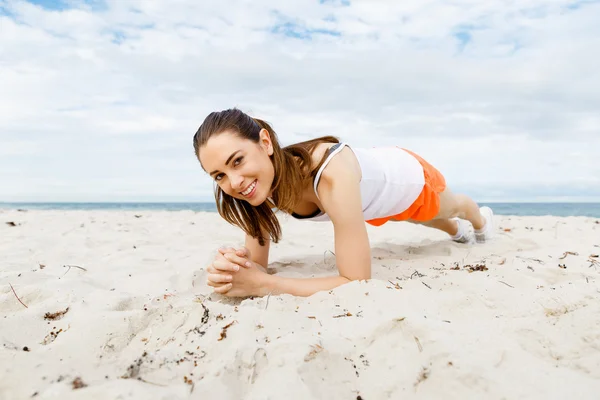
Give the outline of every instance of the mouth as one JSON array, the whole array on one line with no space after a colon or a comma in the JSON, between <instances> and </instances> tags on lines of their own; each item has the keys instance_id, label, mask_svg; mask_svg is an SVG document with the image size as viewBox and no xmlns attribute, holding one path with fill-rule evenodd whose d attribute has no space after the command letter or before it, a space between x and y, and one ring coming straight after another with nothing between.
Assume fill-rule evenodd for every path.
<instances>
[{"instance_id":1,"label":"mouth","mask_svg":"<svg viewBox=\"0 0 600 400\"><path fill-rule=\"evenodd\" d=\"M257 180L254 180L244 191L240 192L244 197L249 198L250 198L255 194L257 185Z\"/></svg>"}]
</instances>

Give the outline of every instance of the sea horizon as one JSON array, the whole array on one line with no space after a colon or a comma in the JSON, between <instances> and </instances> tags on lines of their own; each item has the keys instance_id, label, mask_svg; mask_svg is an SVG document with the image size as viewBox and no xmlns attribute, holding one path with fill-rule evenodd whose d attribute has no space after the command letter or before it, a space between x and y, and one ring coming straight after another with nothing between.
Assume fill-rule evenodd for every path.
<instances>
[{"instance_id":1,"label":"sea horizon","mask_svg":"<svg viewBox=\"0 0 600 400\"><path fill-rule=\"evenodd\" d=\"M0 202L0 209L7 210L85 210L89 211L98 210L143 211L178 211L217 212L215 202L197 202L175 201L163 202L151 201L141 202L129 201L111 202L107 201L95 202L68 202L64 201L48 202ZM532 201L508 202L478 202L480 206L490 206L496 215L533 216L556 216L560 217L577 216L600 218L600 202L536 202Z\"/></svg>"}]
</instances>

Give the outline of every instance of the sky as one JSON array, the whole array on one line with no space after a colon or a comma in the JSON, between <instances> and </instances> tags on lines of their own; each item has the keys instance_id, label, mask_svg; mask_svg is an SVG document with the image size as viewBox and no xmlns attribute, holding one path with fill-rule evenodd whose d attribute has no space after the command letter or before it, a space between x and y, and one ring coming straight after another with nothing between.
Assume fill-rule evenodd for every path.
<instances>
[{"instance_id":1,"label":"sky","mask_svg":"<svg viewBox=\"0 0 600 400\"><path fill-rule=\"evenodd\" d=\"M271 123L283 145L331 134L355 147L400 146L417 152L443 172L452 191L468 194L478 201L600 201L600 50L600 1L534 0L366 0L206 1L184 0L0 0L0 201L160 201L213 201L213 181L203 172L193 152L192 137L209 112L235 107Z\"/></svg>"}]
</instances>

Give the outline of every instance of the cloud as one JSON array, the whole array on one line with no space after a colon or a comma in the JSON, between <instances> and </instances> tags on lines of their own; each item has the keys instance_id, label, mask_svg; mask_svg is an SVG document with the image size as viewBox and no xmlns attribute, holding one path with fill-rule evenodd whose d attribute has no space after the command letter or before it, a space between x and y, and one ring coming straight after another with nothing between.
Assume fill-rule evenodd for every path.
<instances>
[{"instance_id":1,"label":"cloud","mask_svg":"<svg viewBox=\"0 0 600 400\"><path fill-rule=\"evenodd\" d=\"M591 50L600 47L600 1L515 2L493 1L301 1L248 3L236 1L209 2L129 1L0 1L0 110L0 180L0 200L141 200L170 199L211 201L212 185L194 158L190 139L208 112L236 106L272 123L284 144L323 134L335 134L354 146L401 145L419 152L444 172L450 185L481 199L536 198L549 186L561 188L574 199L592 196L600 200L600 164L591 149L600 148L600 54Z\"/></svg>"}]
</instances>

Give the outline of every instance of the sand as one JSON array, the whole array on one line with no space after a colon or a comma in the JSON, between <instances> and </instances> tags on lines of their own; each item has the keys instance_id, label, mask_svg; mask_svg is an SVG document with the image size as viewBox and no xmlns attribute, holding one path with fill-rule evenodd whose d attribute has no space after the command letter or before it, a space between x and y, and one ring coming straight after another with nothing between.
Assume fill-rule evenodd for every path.
<instances>
[{"instance_id":1,"label":"sand","mask_svg":"<svg viewBox=\"0 0 600 400\"><path fill-rule=\"evenodd\" d=\"M600 257L600 220L581 217L497 217L497 239L481 246L451 243L442 232L406 223L389 223L379 228L368 226L373 256L373 279L349 284L302 299L286 295L232 301L212 293L205 283L203 270L219 246L242 244L243 233L211 213L142 211L34 211L0 210L0 399L208 399L433 399L598 399L600 391ZM322 276L335 273L331 224L297 221L282 217L284 240L272 247L270 268L277 274L294 277Z\"/></svg>"}]
</instances>

